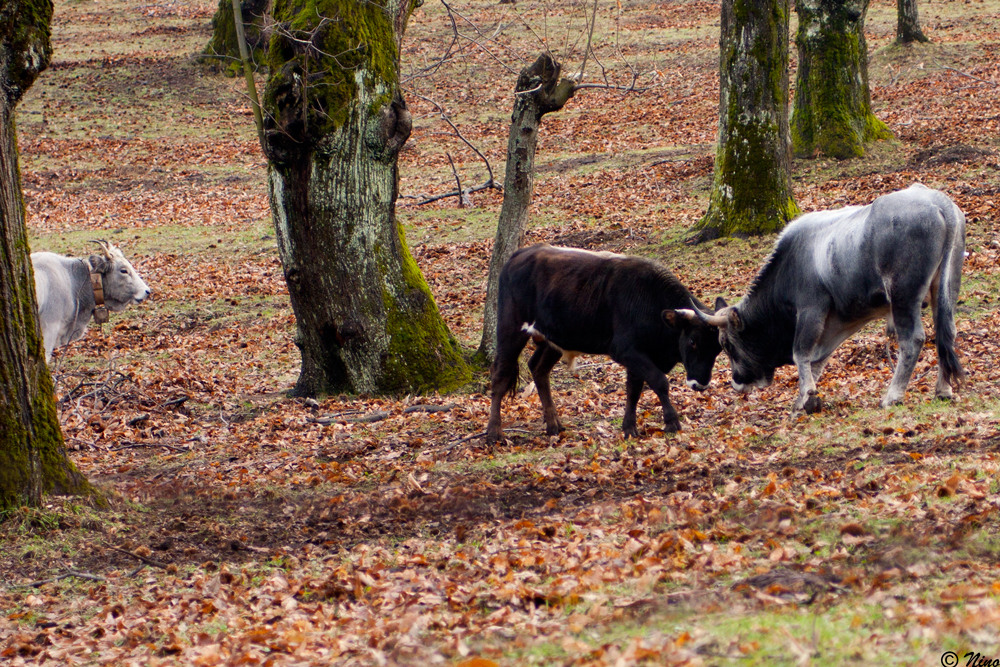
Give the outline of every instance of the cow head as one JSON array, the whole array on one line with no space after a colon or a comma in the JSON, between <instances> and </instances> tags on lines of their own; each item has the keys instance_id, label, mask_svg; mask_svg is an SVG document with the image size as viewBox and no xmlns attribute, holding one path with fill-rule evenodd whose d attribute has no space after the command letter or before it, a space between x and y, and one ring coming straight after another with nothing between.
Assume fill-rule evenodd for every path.
<instances>
[{"instance_id":1,"label":"cow head","mask_svg":"<svg viewBox=\"0 0 1000 667\"><path fill-rule=\"evenodd\" d=\"M710 313L697 309L693 311L680 311L687 317L718 328L718 343L730 359L732 378L731 382L734 389L742 394L752 388L768 386L773 380L774 368L762 362L743 335L743 320L738 305L730 306L720 296L715 303L715 313Z\"/></svg>"},{"instance_id":2,"label":"cow head","mask_svg":"<svg viewBox=\"0 0 1000 667\"><path fill-rule=\"evenodd\" d=\"M112 311L121 311L130 305L140 303L150 296L151 290L128 260L124 256L118 247L106 241L95 241L100 247L102 253L91 255L88 259L93 272L100 273L102 277L105 305Z\"/></svg>"},{"instance_id":3,"label":"cow head","mask_svg":"<svg viewBox=\"0 0 1000 667\"><path fill-rule=\"evenodd\" d=\"M694 316L688 317L684 313L694 313L690 311L668 309L662 312L663 319L667 325L679 331L679 351L686 373L686 385L697 391L704 391L708 387L716 358L721 351L717 327L706 323Z\"/></svg>"}]
</instances>

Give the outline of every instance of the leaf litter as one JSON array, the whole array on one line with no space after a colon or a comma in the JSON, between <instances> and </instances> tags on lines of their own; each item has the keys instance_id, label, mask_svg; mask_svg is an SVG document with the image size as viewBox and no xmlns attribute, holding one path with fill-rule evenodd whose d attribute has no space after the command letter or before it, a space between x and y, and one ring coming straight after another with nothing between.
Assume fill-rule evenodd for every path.
<instances>
[{"instance_id":1,"label":"leaf litter","mask_svg":"<svg viewBox=\"0 0 1000 667\"><path fill-rule=\"evenodd\" d=\"M922 17L935 43L893 52L894 7L875 5L868 18L875 109L898 140L857 162L795 161L796 197L804 210L862 202L919 180L948 191L968 215L968 255L957 342L971 381L955 403L931 402L936 359L929 339L903 408L878 409L895 354L878 327L867 328L838 350L821 382L825 412L790 421L795 371L781 368L772 386L744 398L731 393L724 361L709 392L695 394L676 381L672 398L685 424L680 435L664 435L656 402L648 392L640 404L641 438L625 442L619 432L625 373L607 360L590 358L575 377L557 370L552 379L566 433L544 437L537 396L521 395L504 406L509 442L488 450L479 437L488 416L487 377L449 396L286 398L297 372L294 329L268 220L264 167L238 81L211 77L189 59L206 43L213 3L179 0L134 8L116 0L56 4L55 60L18 112L23 175L33 248L82 254L95 232L120 242L157 291L153 302L122 314L58 354L53 368L66 443L76 464L109 495L108 510L53 496L42 509L14 511L1 526L0 659L15 664L463 664L759 664L884 659L925 662L953 645L986 652L1000 642L997 469L1000 434L997 385L998 185L996 23L959 4L928 5ZM739 297L770 247L770 239L688 247L676 241L704 209L711 174L717 92L713 5L637 3L623 10L625 32L650 38L633 43L637 58L656 60L663 87L640 97L591 92L542 125L534 223L527 239L652 256L669 264L701 298ZM404 196L399 209L417 259L453 332L470 349L477 345L491 234L459 240L470 215L494 221L502 198L486 191L463 218L448 199L416 211ZM449 107L462 131L497 165L503 161L512 76L477 49L462 64L409 85ZM445 148L465 181L478 183L479 159L443 130L431 106L414 95L415 134L401 156L401 192L406 195L452 188ZM451 29L442 7L430 3L414 15L403 56L417 63L444 51ZM527 55L537 48L532 35L506 30L507 48ZM505 7L470 4L461 10L485 25ZM553 6L549 21L577 15L567 2Z\"/></svg>"}]
</instances>

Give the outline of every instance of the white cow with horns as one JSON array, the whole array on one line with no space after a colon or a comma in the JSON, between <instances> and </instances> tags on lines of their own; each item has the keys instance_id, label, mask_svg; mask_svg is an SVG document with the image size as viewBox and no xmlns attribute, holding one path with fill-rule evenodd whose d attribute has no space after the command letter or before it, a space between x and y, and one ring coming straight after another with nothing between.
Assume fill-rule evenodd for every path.
<instances>
[{"instance_id":1,"label":"white cow with horns","mask_svg":"<svg viewBox=\"0 0 1000 667\"><path fill-rule=\"evenodd\" d=\"M47 362L51 359L52 349L82 338L92 318L101 323L108 321L108 311L123 311L128 305L141 303L150 296L151 290L117 246L105 241L94 241L100 246L101 254L94 254L85 259L68 257L49 252L31 253L35 279L39 319Z\"/></svg>"},{"instance_id":2,"label":"white cow with horns","mask_svg":"<svg viewBox=\"0 0 1000 667\"><path fill-rule=\"evenodd\" d=\"M718 300L715 313L688 310L681 314L720 327L720 343L730 359L733 386L739 391L771 383L776 367L794 363L799 374L799 391L792 411L814 412L822 407L815 384L832 352L867 322L887 316L899 343L899 359L882 406L900 403L926 338L921 320L921 306L929 303L932 309L939 370L935 391L938 397L949 399L966 375L955 352L955 316L965 247L965 215L946 195L916 183L909 188L879 197L872 204L806 214L787 226L744 299L732 307Z\"/></svg>"}]
</instances>

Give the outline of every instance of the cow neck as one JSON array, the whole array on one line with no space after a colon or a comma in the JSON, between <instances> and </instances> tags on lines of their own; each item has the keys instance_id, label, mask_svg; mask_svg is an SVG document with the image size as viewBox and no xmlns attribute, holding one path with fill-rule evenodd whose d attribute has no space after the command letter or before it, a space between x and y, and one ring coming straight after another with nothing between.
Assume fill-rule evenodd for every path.
<instances>
[{"instance_id":1,"label":"cow neck","mask_svg":"<svg viewBox=\"0 0 1000 667\"><path fill-rule=\"evenodd\" d=\"M95 321L99 324L103 324L109 321L109 311L105 304L104 297L103 280L103 276L99 271L95 271L88 259L86 262L89 273L95 301L95 307L92 314Z\"/></svg>"}]
</instances>

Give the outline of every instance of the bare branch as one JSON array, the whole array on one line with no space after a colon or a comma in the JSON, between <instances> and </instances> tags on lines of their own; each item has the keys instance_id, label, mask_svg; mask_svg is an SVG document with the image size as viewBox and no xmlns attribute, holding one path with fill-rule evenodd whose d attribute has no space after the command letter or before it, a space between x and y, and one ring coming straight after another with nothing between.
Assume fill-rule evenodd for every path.
<instances>
[{"instance_id":1,"label":"bare branch","mask_svg":"<svg viewBox=\"0 0 1000 667\"><path fill-rule=\"evenodd\" d=\"M444 199L451 197L462 196L463 194L471 194L490 189L502 190L501 186L495 183L487 182L475 187L467 189L463 191L453 191L439 195L428 197L415 203L415 205L420 206Z\"/></svg>"},{"instance_id":2,"label":"bare branch","mask_svg":"<svg viewBox=\"0 0 1000 667\"><path fill-rule=\"evenodd\" d=\"M75 570L68 570L60 575L47 579L30 582L23 584L15 584L11 587L39 587L47 583L52 583L66 578L73 577L96 581L106 581L105 577Z\"/></svg>"},{"instance_id":3,"label":"bare branch","mask_svg":"<svg viewBox=\"0 0 1000 667\"><path fill-rule=\"evenodd\" d=\"M976 81L982 83L988 84L994 87L999 86L998 82L978 77L965 72L950 66L942 65L936 62L937 68L939 69L956 73L962 76Z\"/></svg>"},{"instance_id":4,"label":"bare branch","mask_svg":"<svg viewBox=\"0 0 1000 667\"><path fill-rule=\"evenodd\" d=\"M432 65L421 70L417 73L411 74L401 80L401 85L404 85L415 79L433 75L443 64L450 61L452 52L459 40L459 33L456 21L447 4L442 3L446 8L448 17L451 23L452 31L452 39L442 56Z\"/></svg>"},{"instance_id":5,"label":"bare branch","mask_svg":"<svg viewBox=\"0 0 1000 667\"><path fill-rule=\"evenodd\" d=\"M459 194L459 208L471 207L471 201L468 196L468 192L463 191L460 178L450 153L446 153L450 165L457 184L457 191Z\"/></svg>"},{"instance_id":6,"label":"bare branch","mask_svg":"<svg viewBox=\"0 0 1000 667\"><path fill-rule=\"evenodd\" d=\"M486 168L488 175L487 181L480 186L463 190L459 181L458 190L442 195L432 197L419 201L416 205L422 205L457 195L462 201L471 206L471 202L467 202L467 195L473 193L492 188L493 189L502 190L502 186L496 183L491 165L485 155L462 134L458 127L454 124L445 110L437 101L414 92L414 95L435 106L440 116L451 128L457 137L479 156ZM448 157L452 165L453 173L455 168L449 153ZM459 180L456 171L456 180Z\"/></svg>"},{"instance_id":7,"label":"bare branch","mask_svg":"<svg viewBox=\"0 0 1000 667\"><path fill-rule=\"evenodd\" d=\"M511 50L494 39L486 36L478 26L470 20L455 10L442 0L442 3L449 13L453 13L470 26L483 42L474 39L463 34L459 33L461 37L468 40L477 46L485 53L492 58L502 67L510 73L516 76L517 72L508 65L489 49L482 44L485 42L491 42L503 50L509 53L519 61L524 62L522 58Z\"/></svg>"},{"instance_id":8,"label":"bare branch","mask_svg":"<svg viewBox=\"0 0 1000 667\"><path fill-rule=\"evenodd\" d=\"M167 565L163 563L127 550L108 544L104 544L103 546L127 555L139 560L146 565L166 569Z\"/></svg>"},{"instance_id":9,"label":"bare branch","mask_svg":"<svg viewBox=\"0 0 1000 667\"><path fill-rule=\"evenodd\" d=\"M584 51L583 60L578 74L575 79L578 81L582 81L584 76L588 57L592 50L592 41L594 29L596 25L597 13L597 0L594 0L593 10L591 15L588 19L588 35L586 45Z\"/></svg>"}]
</instances>

